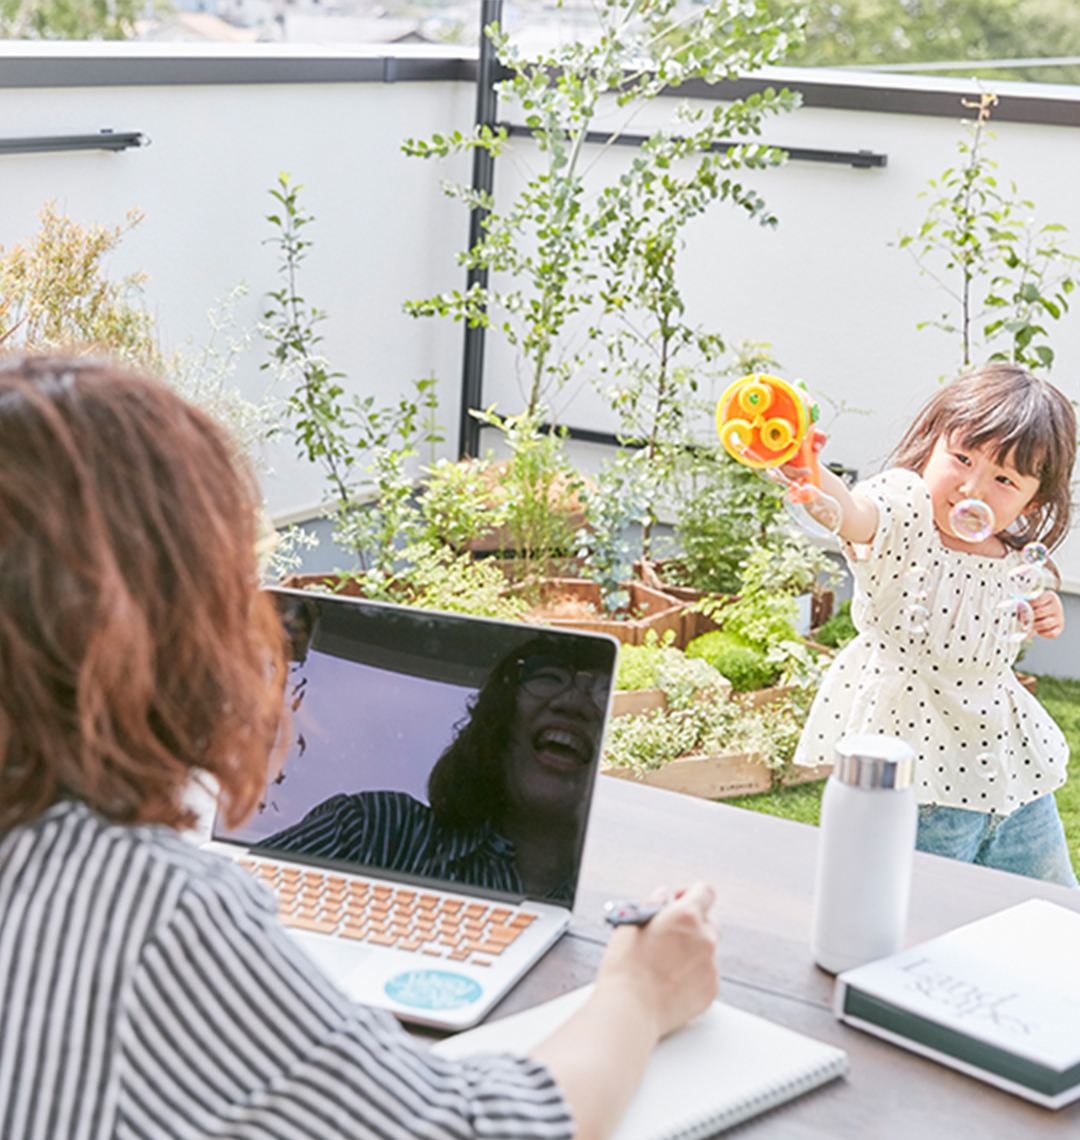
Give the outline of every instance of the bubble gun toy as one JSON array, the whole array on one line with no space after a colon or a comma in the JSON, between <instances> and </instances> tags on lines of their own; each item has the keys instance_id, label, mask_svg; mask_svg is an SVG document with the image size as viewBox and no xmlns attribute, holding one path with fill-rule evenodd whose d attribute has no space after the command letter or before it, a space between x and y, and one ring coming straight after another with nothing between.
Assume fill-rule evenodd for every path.
<instances>
[{"instance_id":1,"label":"bubble gun toy","mask_svg":"<svg viewBox=\"0 0 1080 1140\"><path fill-rule=\"evenodd\" d=\"M789 480L789 496L793 502L810 502L820 495L820 473L818 455L825 441L825 435L813 426L820 417L820 410L800 381L793 384L772 375L754 373L735 381L721 395L716 414L717 429L722 446L737 460L754 468L775 469L788 465L809 470L810 480Z\"/></svg>"}]
</instances>

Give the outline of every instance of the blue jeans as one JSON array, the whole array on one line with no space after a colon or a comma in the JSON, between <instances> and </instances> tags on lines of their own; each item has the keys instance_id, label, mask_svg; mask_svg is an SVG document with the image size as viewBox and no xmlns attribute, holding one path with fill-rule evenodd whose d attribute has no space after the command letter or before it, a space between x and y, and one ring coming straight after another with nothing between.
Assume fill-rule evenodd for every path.
<instances>
[{"instance_id":1,"label":"blue jeans","mask_svg":"<svg viewBox=\"0 0 1080 1140\"><path fill-rule=\"evenodd\" d=\"M938 805L920 805L916 846L918 850L1072 887L1080 886L1072 868L1067 841L1053 795L1047 793L1006 816Z\"/></svg>"}]
</instances>

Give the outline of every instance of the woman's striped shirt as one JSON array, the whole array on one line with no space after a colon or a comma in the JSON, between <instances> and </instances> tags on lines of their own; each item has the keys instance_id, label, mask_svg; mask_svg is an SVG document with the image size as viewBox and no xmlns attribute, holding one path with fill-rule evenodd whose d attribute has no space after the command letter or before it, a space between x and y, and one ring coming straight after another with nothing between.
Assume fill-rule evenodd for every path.
<instances>
[{"instance_id":1,"label":"woman's striped shirt","mask_svg":"<svg viewBox=\"0 0 1080 1140\"><path fill-rule=\"evenodd\" d=\"M198 849L167 828L113 826L79 803L57 804L32 824L14 829L0 839L0 1135L6 1140L96 1140L230 1138L249 1140L330 1140L334 1138L457 1140L464 1137L563 1139L574 1132L568 1108L543 1065L527 1059L496 1055L457 1063L435 1057L403 1031L390 1015L355 1005L312 965L277 922L275 901L264 887L229 862Z\"/></svg>"}]
</instances>

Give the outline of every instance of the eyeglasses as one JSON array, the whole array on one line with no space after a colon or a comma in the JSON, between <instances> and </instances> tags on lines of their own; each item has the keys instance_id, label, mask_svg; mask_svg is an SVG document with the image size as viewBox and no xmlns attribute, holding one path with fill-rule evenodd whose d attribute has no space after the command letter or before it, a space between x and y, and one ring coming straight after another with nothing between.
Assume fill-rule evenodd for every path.
<instances>
[{"instance_id":1,"label":"eyeglasses","mask_svg":"<svg viewBox=\"0 0 1080 1140\"><path fill-rule=\"evenodd\" d=\"M587 683L585 690L595 705L602 707L606 705L610 692L611 680L608 674L577 670L562 661L543 658L532 658L518 662L521 689L540 699L550 699L573 687L581 687L583 678Z\"/></svg>"}]
</instances>

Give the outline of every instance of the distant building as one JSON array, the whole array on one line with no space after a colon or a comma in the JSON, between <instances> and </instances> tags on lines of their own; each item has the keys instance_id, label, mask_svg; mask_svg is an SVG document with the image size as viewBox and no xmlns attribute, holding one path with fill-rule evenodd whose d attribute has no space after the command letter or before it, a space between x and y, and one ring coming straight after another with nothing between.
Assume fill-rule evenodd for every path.
<instances>
[{"instance_id":1,"label":"distant building","mask_svg":"<svg viewBox=\"0 0 1080 1140\"><path fill-rule=\"evenodd\" d=\"M209 12L189 11L179 11L160 21L149 23L138 21L136 25L136 39L151 42L195 42L254 43L260 38L258 28L238 27Z\"/></svg>"}]
</instances>

